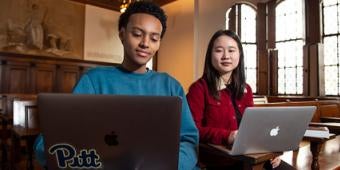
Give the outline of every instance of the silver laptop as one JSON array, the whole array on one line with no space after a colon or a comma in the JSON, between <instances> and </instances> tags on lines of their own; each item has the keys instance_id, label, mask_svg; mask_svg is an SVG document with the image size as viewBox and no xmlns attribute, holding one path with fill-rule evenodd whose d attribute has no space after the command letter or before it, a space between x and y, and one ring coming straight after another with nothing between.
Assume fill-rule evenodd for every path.
<instances>
[{"instance_id":1,"label":"silver laptop","mask_svg":"<svg viewBox=\"0 0 340 170\"><path fill-rule=\"evenodd\" d=\"M61 94L40 94L38 97L38 108L40 121L40 125L45 141L45 154L47 158L48 169L84 169L127 170L148 170L152 169L173 170L178 169L180 119L181 109L181 100L179 97L153 96L125 96L103 95L83 95Z\"/></svg>"},{"instance_id":2,"label":"silver laptop","mask_svg":"<svg viewBox=\"0 0 340 170\"><path fill-rule=\"evenodd\" d=\"M297 149L312 118L316 108L315 106L289 106L285 107L248 107L245 111L240 124L239 130L231 150L222 149L232 155L237 155L257 153L276 152L288 151Z\"/></svg>"}]
</instances>

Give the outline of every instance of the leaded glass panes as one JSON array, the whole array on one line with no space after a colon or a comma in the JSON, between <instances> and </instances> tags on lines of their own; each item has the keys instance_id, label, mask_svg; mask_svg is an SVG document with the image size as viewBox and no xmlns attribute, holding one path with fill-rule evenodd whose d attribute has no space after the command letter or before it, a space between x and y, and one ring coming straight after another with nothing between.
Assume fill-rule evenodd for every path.
<instances>
[{"instance_id":1,"label":"leaded glass panes","mask_svg":"<svg viewBox=\"0 0 340 170\"><path fill-rule=\"evenodd\" d=\"M242 42L256 42L256 13L254 9L248 5L242 4L241 5L241 38Z\"/></svg>"},{"instance_id":2,"label":"leaded glass panes","mask_svg":"<svg viewBox=\"0 0 340 170\"><path fill-rule=\"evenodd\" d=\"M296 66L301 67L303 66L303 58L301 57L303 54L303 50L302 52L303 46L303 41L301 40L295 40L297 41L281 42L276 43L276 47L279 49L278 54L280 56L278 59L278 67L292 67Z\"/></svg>"},{"instance_id":3,"label":"leaded glass panes","mask_svg":"<svg viewBox=\"0 0 340 170\"><path fill-rule=\"evenodd\" d=\"M256 45L252 44L244 44L243 47L244 53L244 57L245 65L250 68L256 68L257 65L256 54L257 49Z\"/></svg>"},{"instance_id":4,"label":"leaded glass panes","mask_svg":"<svg viewBox=\"0 0 340 170\"><path fill-rule=\"evenodd\" d=\"M257 46L254 44L243 44L244 56L245 68L246 78L247 83L251 86L254 93L256 92L257 74L257 60L256 62Z\"/></svg>"},{"instance_id":5,"label":"leaded glass panes","mask_svg":"<svg viewBox=\"0 0 340 170\"><path fill-rule=\"evenodd\" d=\"M332 36L330 37L324 37L324 64L327 65L333 65L338 63L337 50L337 38L336 36Z\"/></svg>"},{"instance_id":6,"label":"leaded glass panes","mask_svg":"<svg viewBox=\"0 0 340 170\"><path fill-rule=\"evenodd\" d=\"M340 13L339 0L323 0L323 29L324 57L324 73L325 85L324 83L325 91L325 95L340 95L340 88L339 83L340 85L339 70L339 57L340 51L339 47L340 43L340 21L339 17Z\"/></svg>"},{"instance_id":7,"label":"leaded glass panes","mask_svg":"<svg viewBox=\"0 0 340 170\"><path fill-rule=\"evenodd\" d=\"M286 88L285 82L286 84L285 79L286 79L285 76L285 72L284 68L280 68L279 66L278 71L278 82L282 82L283 83L279 83L278 86L278 91L285 91L285 86Z\"/></svg>"},{"instance_id":8,"label":"leaded glass panes","mask_svg":"<svg viewBox=\"0 0 340 170\"><path fill-rule=\"evenodd\" d=\"M285 78L286 76L285 82L286 80L285 92L288 94L294 94L298 91L297 90L296 82L297 84L296 77L298 77L293 75L297 75L296 70L295 68L288 68L290 67L286 68L285 73Z\"/></svg>"},{"instance_id":9,"label":"leaded glass panes","mask_svg":"<svg viewBox=\"0 0 340 170\"><path fill-rule=\"evenodd\" d=\"M325 90L326 88L325 94L328 95L337 95L338 93L338 77L336 76L325 76L325 82L328 82L325 85ZM339 75L333 73L338 73L338 68L335 64L335 66L325 66L325 75Z\"/></svg>"},{"instance_id":10,"label":"leaded glass panes","mask_svg":"<svg viewBox=\"0 0 340 170\"><path fill-rule=\"evenodd\" d=\"M337 6L335 5L331 6L324 7L324 33L327 34L333 34L338 32L338 22L335 22L334 17L337 16ZM325 17L327 16L333 16L331 17Z\"/></svg>"},{"instance_id":11,"label":"leaded glass panes","mask_svg":"<svg viewBox=\"0 0 340 170\"><path fill-rule=\"evenodd\" d=\"M336 5L338 2L338 0L323 0L324 7L325 6Z\"/></svg>"},{"instance_id":12,"label":"leaded glass panes","mask_svg":"<svg viewBox=\"0 0 340 170\"><path fill-rule=\"evenodd\" d=\"M257 91L257 55L256 34L256 12L253 8L248 5L242 4L240 4L241 8L241 14L240 12L241 20L241 34L240 32L241 37L241 41L243 45L244 56L245 66L246 77L246 81L251 87L254 93L258 92Z\"/></svg>"},{"instance_id":13,"label":"leaded glass panes","mask_svg":"<svg viewBox=\"0 0 340 170\"><path fill-rule=\"evenodd\" d=\"M247 78L247 82L252 88L254 94L256 92L256 88L253 88L257 86L257 81L256 76L257 76L256 72L257 74L257 69L255 68L246 68L246 77L254 77L256 78L248 79Z\"/></svg>"},{"instance_id":14,"label":"leaded glass panes","mask_svg":"<svg viewBox=\"0 0 340 170\"><path fill-rule=\"evenodd\" d=\"M238 34L240 37L243 48L244 53L245 71L246 77L246 81L251 87L253 91L253 93L257 93L257 53L256 30L256 13L255 9L248 5L244 4L237 4L233 7L237 7L234 9L241 9L235 11L236 13L236 18L232 18L236 21L237 25L238 23L237 28L240 28ZM226 28L230 30L228 21L232 20L231 19L228 14L231 10L231 7L226 13L227 18L226 21ZM240 16L240 18L237 17Z\"/></svg>"},{"instance_id":15,"label":"leaded glass panes","mask_svg":"<svg viewBox=\"0 0 340 170\"><path fill-rule=\"evenodd\" d=\"M284 91L288 94L298 93L302 93L303 89L302 84L297 84L297 82L302 81L301 77L302 79L303 70L301 67L297 68L291 67L292 68L286 67L288 68L279 68L278 73L279 71L279 76L278 80L284 82L284 83L279 84L278 90L280 91ZM296 76L291 76L294 75Z\"/></svg>"},{"instance_id":16,"label":"leaded glass panes","mask_svg":"<svg viewBox=\"0 0 340 170\"><path fill-rule=\"evenodd\" d=\"M276 10L276 47L278 50L278 94L302 94L303 90L303 46L304 42L303 23L303 9L302 0L286 0L277 5Z\"/></svg>"},{"instance_id":17,"label":"leaded glass panes","mask_svg":"<svg viewBox=\"0 0 340 170\"><path fill-rule=\"evenodd\" d=\"M303 21L302 8L302 0L285 0L276 7L276 41L281 41L290 39L294 39L301 38L301 35L303 35Z\"/></svg>"},{"instance_id":18,"label":"leaded glass panes","mask_svg":"<svg viewBox=\"0 0 340 170\"><path fill-rule=\"evenodd\" d=\"M296 75L297 75L296 77L297 81L295 82L303 82L303 67L298 67L296 68L297 72ZM298 94L302 94L303 92L303 83L297 83L296 85L297 89L296 89Z\"/></svg>"},{"instance_id":19,"label":"leaded glass panes","mask_svg":"<svg viewBox=\"0 0 340 170\"><path fill-rule=\"evenodd\" d=\"M338 10L337 15L337 20L338 26L337 24L338 32L339 34L340 32L340 18L339 20L340 16L340 5L339 4L337 5L338 9L337 12Z\"/></svg>"}]
</instances>

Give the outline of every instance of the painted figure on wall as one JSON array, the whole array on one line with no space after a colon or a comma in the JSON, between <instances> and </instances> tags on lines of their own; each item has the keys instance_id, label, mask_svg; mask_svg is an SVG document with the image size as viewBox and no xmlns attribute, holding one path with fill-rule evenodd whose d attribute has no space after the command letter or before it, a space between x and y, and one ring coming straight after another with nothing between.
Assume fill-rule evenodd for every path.
<instances>
[{"instance_id":1,"label":"painted figure on wall","mask_svg":"<svg viewBox=\"0 0 340 170\"><path fill-rule=\"evenodd\" d=\"M44 30L43 25L44 19L46 15L45 10L44 10L37 4L32 4L31 9L32 9L31 14L31 15L27 24L25 27L25 31L27 36L26 39L26 43L28 47L35 48L42 50L44 46Z\"/></svg>"}]
</instances>

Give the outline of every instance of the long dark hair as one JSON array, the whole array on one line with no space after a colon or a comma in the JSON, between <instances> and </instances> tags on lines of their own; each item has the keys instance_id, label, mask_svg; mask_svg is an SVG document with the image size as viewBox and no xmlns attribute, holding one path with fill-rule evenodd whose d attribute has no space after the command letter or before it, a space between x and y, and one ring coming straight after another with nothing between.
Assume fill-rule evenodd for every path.
<instances>
[{"instance_id":1,"label":"long dark hair","mask_svg":"<svg viewBox=\"0 0 340 170\"><path fill-rule=\"evenodd\" d=\"M230 30L218 30L212 37L209 42L209 43L205 58L205 63L203 77L207 82L208 87L209 91L211 94L215 99L219 99L220 97L218 91L217 85L219 85L220 77L220 75L218 71L213 67L212 62L212 52L214 44L217 38L221 36L226 36L230 37L236 41L237 43L240 55L239 59L239 63L238 65L232 72L230 84L229 83L228 87L231 92L233 98L235 99L239 99L243 96L245 87L246 87L245 75L244 60L244 55L242 45L240 40L237 34L234 32Z\"/></svg>"}]
</instances>

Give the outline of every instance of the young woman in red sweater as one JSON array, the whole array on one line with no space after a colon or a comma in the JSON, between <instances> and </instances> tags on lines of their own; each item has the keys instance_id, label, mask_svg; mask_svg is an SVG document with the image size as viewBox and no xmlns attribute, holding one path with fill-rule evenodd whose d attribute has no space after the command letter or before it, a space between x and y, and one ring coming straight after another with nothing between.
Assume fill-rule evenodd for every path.
<instances>
[{"instance_id":1,"label":"young woman in red sweater","mask_svg":"<svg viewBox=\"0 0 340 170\"><path fill-rule=\"evenodd\" d=\"M239 125L245 108L253 106L253 96L251 88L245 81L244 56L241 42L239 38L233 31L227 30L219 30L214 34L209 43L205 59L205 63L203 76L191 85L187 95L187 99L196 125L199 130L200 142L224 145L228 145L232 144L237 134ZM200 160L204 163L218 165L215 167L208 167L208 169L223 169L230 168L230 164L233 164L232 168L234 169L238 167L237 163L230 161L200 149ZM268 169L281 167L284 169L290 169L285 166L283 166L279 157L268 162Z\"/></svg>"}]
</instances>

